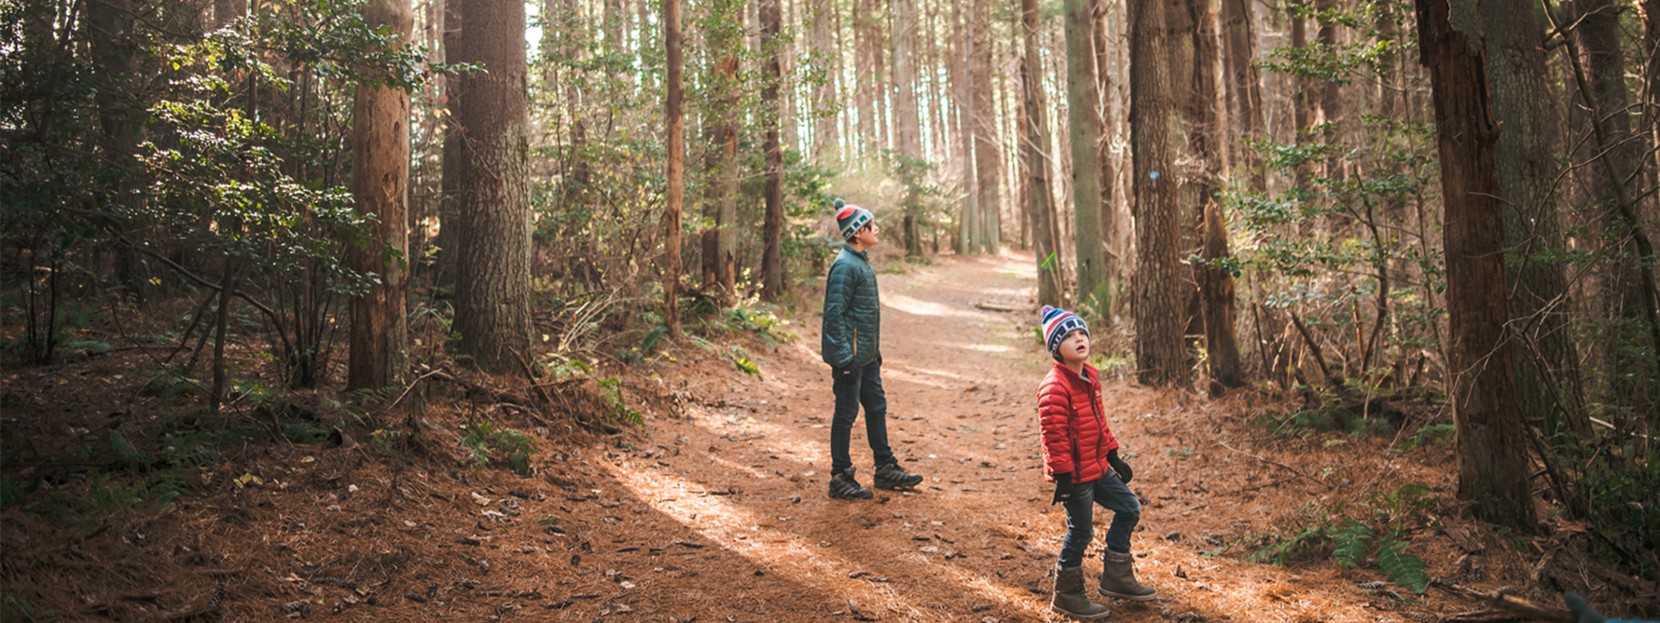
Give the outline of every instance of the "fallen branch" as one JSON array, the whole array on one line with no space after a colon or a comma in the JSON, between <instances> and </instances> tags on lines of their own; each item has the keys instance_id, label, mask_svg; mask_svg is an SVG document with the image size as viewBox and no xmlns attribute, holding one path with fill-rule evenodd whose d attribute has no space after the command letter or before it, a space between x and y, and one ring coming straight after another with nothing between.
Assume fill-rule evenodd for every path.
<instances>
[{"instance_id":1,"label":"fallen branch","mask_svg":"<svg viewBox=\"0 0 1660 623\"><path fill-rule=\"evenodd\" d=\"M1297 476L1328 487L1329 489L1331 485L1307 475L1299 470L1283 463L1234 448L1224 442L1217 442L1223 447L1233 452L1247 456L1261 462L1276 466L1286 470Z\"/></svg>"},{"instance_id":2,"label":"fallen branch","mask_svg":"<svg viewBox=\"0 0 1660 623\"><path fill-rule=\"evenodd\" d=\"M1513 595L1510 588L1500 589L1497 593L1489 594L1454 583L1437 580L1431 584L1445 590L1478 600L1488 605L1488 609L1443 617L1441 621L1473 622L1478 621L1543 621L1549 623L1576 623L1577 619L1566 609L1543 606Z\"/></svg>"}]
</instances>

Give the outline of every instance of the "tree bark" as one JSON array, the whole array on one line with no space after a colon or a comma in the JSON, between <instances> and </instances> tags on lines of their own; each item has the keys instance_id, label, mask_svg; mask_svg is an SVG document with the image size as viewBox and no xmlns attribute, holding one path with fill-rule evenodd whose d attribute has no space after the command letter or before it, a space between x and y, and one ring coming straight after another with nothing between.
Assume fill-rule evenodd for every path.
<instances>
[{"instance_id":1,"label":"tree bark","mask_svg":"<svg viewBox=\"0 0 1660 623\"><path fill-rule=\"evenodd\" d=\"M664 292L663 317L671 337L679 337L682 332L678 308L681 267L681 238L684 185L684 159L685 153L683 107L683 57L680 6L680 0L662 0L663 37L666 53L665 115L667 163L665 212L662 223L664 234L664 252L662 286Z\"/></svg>"},{"instance_id":2,"label":"tree bark","mask_svg":"<svg viewBox=\"0 0 1660 623\"><path fill-rule=\"evenodd\" d=\"M1248 171L1249 190L1260 192L1266 189L1266 177L1257 164L1248 142L1261 139L1261 119L1262 101L1258 72L1255 64L1255 45L1249 0L1222 0L1222 18L1226 48L1225 52L1227 113L1228 126L1240 140L1227 140L1228 149L1224 156L1224 169L1228 178L1239 178L1239 171Z\"/></svg>"},{"instance_id":3,"label":"tree bark","mask_svg":"<svg viewBox=\"0 0 1660 623\"><path fill-rule=\"evenodd\" d=\"M1186 385L1188 374L1187 355L1182 343L1188 275L1181 265L1179 250L1182 243L1181 210L1174 171L1175 101L1169 64L1171 59L1166 2L1132 3L1129 7L1129 25L1132 41L1130 71L1131 90L1129 120L1132 132L1134 212L1137 247L1137 270L1132 284L1138 381L1149 386Z\"/></svg>"},{"instance_id":4,"label":"tree bark","mask_svg":"<svg viewBox=\"0 0 1660 623\"><path fill-rule=\"evenodd\" d=\"M1604 343L1612 345L1647 339L1647 349L1609 347L1605 355L1607 377L1611 382L1609 401L1640 412L1655 413L1660 393L1660 319L1657 315L1653 272L1654 252L1640 224L1641 209L1637 191L1641 177L1642 141L1633 134L1628 110L1630 99L1625 80L1625 66L1619 39L1619 16L1613 0L1577 0L1569 4L1575 23L1573 33L1579 47L1574 73L1580 79L1581 93L1592 116L1596 170L1604 174L1604 183L1595 185L1595 207L1589 220L1606 245L1605 254L1611 263L1602 273L1602 290L1607 296L1607 315L1615 332Z\"/></svg>"},{"instance_id":5,"label":"tree bark","mask_svg":"<svg viewBox=\"0 0 1660 623\"><path fill-rule=\"evenodd\" d=\"M462 224L457 265L455 329L461 335L460 348L482 370L498 374L516 371L529 354L531 323L529 300L531 235L528 168L528 122L526 89L525 6L517 0L469 0L461 4L462 30L455 62L481 63L487 71L462 74L463 95L456 118L464 142L460 149L464 164L458 184L460 195L457 207Z\"/></svg>"},{"instance_id":6,"label":"tree bark","mask_svg":"<svg viewBox=\"0 0 1660 623\"><path fill-rule=\"evenodd\" d=\"M440 196L438 208L439 230L433 243L438 248L433 277L434 285L442 290L454 287L459 259L458 241L462 238L461 232L463 221L459 207L466 163L463 147L465 140L456 116L461 109L462 77L458 75L448 75L441 78L444 86L443 104L448 113L441 122L444 127L441 151ZM444 0L444 30L442 34L442 49L447 63L454 63L460 58L461 34L462 29L460 5L464 0Z\"/></svg>"},{"instance_id":7,"label":"tree bark","mask_svg":"<svg viewBox=\"0 0 1660 623\"><path fill-rule=\"evenodd\" d=\"M1040 59L1038 41L1039 33L1036 0L1021 0L1021 27L1024 50L1021 71L1023 102L1021 154L1027 178L1027 202L1038 267L1038 301L1040 305L1057 305L1061 304L1062 284L1060 278L1058 251L1059 239L1056 230L1048 163L1051 150L1046 120L1047 111L1042 84L1044 73Z\"/></svg>"},{"instance_id":8,"label":"tree bark","mask_svg":"<svg viewBox=\"0 0 1660 623\"><path fill-rule=\"evenodd\" d=\"M916 27L915 0L894 0L890 5L893 10L893 124L900 156L907 161L900 164L901 169L913 169L913 163L921 159L918 110L916 92L916 75L913 56L914 38ZM903 200L904 214L903 225L906 255L910 258L921 257L923 253L919 217L919 199L913 187L920 182L911 182ZM901 177L912 177L912 174L901 173Z\"/></svg>"},{"instance_id":9,"label":"tree bark","mask_svg":"<svg viewBox=\"0 0 1660 623\"><path fill-rule=\"evenodd\" d=\"M1503 200L1493 153L1499 130L1491 115L1484 58L1452 24L1453 8L1447 0L1416 0L1421 58L1430 76L1442 177L1444 220L1443 240L1447 271L1447 305L1450 333L1449 356L1459 464L1458 498L1472 503L1475 514L1487 521L1509 525L1529 533L1535 531L1535 514L1528 484L1528 465L1523 427L1517 413L1512 383L1509 341L1504 338L1508 309L1503 247ZM1458 13L1468 20L1471 12L1463 9Z\"/></svg>"},{"instance_id":10,"label":"tree bark","mask_svg":"<svg viewBox=\"0 0 1660 623\"><path fill-rule=\"evenodd\" d=\"M1559 257L1567 250L1558 224L1556 182L1560 169L1556 160L1562 152L1556 98L1539 96L1550 91L1542 31L1530 2L1485 0L1480 3L1489 85L1495 119L1502 129L1495 145L1495 160L1504 202L1504 233L1507 244L1507 276L1511 284L1510 311L1521 349L1514 357L1518 406L1524 421L1551 431L1571 430L1582 437L1590 432L1582 409L1577 351L1568 324L1568 288Z\"/></svg>"},{"instance_id":11,"label":"tree bark","mask_svg":"<svg viewBox=\"0 0 1660 623\"><path fill-rule=\"evenodd\" d=\"M973 126L975 113L973 49L976 44L974 34L978 20L963 7L964 3L954 3L957 30L955 64L957 127L959 135L962 201L958 225L957 253L964 256L980 251L978 224L980 220L978 212L979 198L976 188L975 147Z\"/></svg>"},{"instance_id":12,"label":"tree bark","mask_svg":"<svg viewBox=\"0 0 1660 623\"><path fill-rule=\"evenodd\" d=\"M1098 124L1095 114L1097 100L1092 33L1095 24L1089 12L1090 0L1065 0L1065 36L1066 40L1068 120L1072 166L1072 192L1075 228L1074 239L1077 256L1077 296L1081 302L1095 300L1104 278L1103 266L1104 260L1101 214L1100 168L1097 160Z\"/></svg>"},{"instance_id":13,"label":"tree bark","mask_svg":"<svg viewBox=\"0 0 1660 623\"><path fill-rule=\"evenodd\" d=\"M969 75L974 85L972 114L976 177L978 233L977 238L982 252L998 253L1000 240L999 223L1002 156L998 141L996 108L994 99L993 60L994 39L991 27L991 0L975 0L975 8L971 14L971 19L982 26L962 35L975 41L971 46L973 68Z\"/></svg>"},{"instance_id":14,"label":"tree bark","mask_svg":"<svg viewBox=\"0 0 1660 623\"><path fill-rule=\"evenodd\" d=\"M810 108L815 116L813 142L815 159L821 163L843 160L840 149L841 138L838 129L839 104L843 98L839 94L837 87L840 70L840 51L831 28L836 21L836 0L813 0L812 36L813 48L821 57L819 62L826 64L829 72L815 90L814 102ZM834 112L826 115L826 108Z\"/></svg>"},{"instance_id":15,"label":"tree bark","mask_svg":"<svg viewBox=\"0 0 1660 623\"><path fill-rule=\"evenodd\" d=\"M1223 266L1230 256L1226 230L1219 201L1222 160L1218 145L1221 139L1217 108L1215 67L1218 56L1216 37L1206 0L1185 0L1184 5L1192 62L1191 81L1185 109L1187 143L1192 163L1184 181L1193 186L1196 204L1195 237L1201 244L1199 252L1204 261L1194 267L1204 331L1211 393L1216 395L1243 384L1243 374L1235 332L1234 286L1231 272Z\"/></svg>"},{"instance_id":16,"label":"tree bark","mask_svg":"<svg viewBox=\"0 0 1660 623\"><path fill-rule=\"evenodd\" d=\"M779 93L782 79L781 0L761 0L759 9L765 59L762 93L762 111L759 117L764 125L765 190L764 249L762 266L763 296L767 301L778 301L785 287L781 244L783 220L782 157L779 135L779 125L783 122Z\"/></svg>"},{"instance_id":17,"label":"tree bark","mask_svg":"<svg viewBox=\"0 0 1660 623\"><path fill-rule=\"evenodd\" d=\"M359 83L354 96L352 139L353 166L351 187L360 214L370 217L367 245L354 246L349 258L355 270L380 276L367 293L352 300L347 389L378 389L400 383L407 366L407 323L408 191L410 160L410 94L401 88ZM372 28L385 28L399 40L393 45L408 46L414 19L408 0L371 0L362 8L364 23Z\"/></svg>"}]
</instances>

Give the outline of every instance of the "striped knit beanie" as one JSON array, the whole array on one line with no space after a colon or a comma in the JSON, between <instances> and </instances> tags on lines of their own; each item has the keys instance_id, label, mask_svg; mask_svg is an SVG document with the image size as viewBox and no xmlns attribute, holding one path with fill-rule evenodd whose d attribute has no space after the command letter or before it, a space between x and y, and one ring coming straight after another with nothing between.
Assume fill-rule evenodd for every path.
<instances>
[{"instance_id":1,"label":"striped knit beanie","mask_svg":"<svg viewBox=\"0 0 1660 623\"><path fill-rule=\"evenodd\" d=\"M838 198L834 202L834 206L837 211L836 216L837 226L844 240L851 240L857 231L873 220L873 213L859 206L846 204L843 200Z\"/></svg>"},{"instance_id":2,"label":"striped knit beanie","mask_svg":"<svg viewBox=\"0 0 1660 623\"><path fill-rule=\"evenodd\" d=\"M1062 342L1072 331L1081 330L1089 336L1089 330L1085 321L1074 313L1061 309L1046 305L1040 311L1045 343L1052 357L1058 361L1062 360L1058 352Z\"/></svg>"}]
</instances>

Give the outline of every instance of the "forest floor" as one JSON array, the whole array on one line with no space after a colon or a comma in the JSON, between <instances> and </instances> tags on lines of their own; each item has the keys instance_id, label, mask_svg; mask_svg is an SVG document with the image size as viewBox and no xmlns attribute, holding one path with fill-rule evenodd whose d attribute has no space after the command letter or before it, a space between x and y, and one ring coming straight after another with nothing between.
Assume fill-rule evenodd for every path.
<instances>
[{"instance_id":1,"label":"forest floor","mask_svg":"<svg viewBox=\"0 0 1660 623\"><path fill-rule=\"evenodd\" d=\"M531 417L504 422L543 437L531 478L458 460L459 422L489 405L461 402L448 413L434 400L430 449L407 456L384 453L372 438L333 444L255 443L198 466L183 497L165 511L134 507L87 523L42 511L52 491L88 491L85 477L56 476L4 510L4 610L65 620L205 620L870 621L1058 621L1048 608L1049 575L1065 527L1041 474L1034 406L1035 385L1051 363L1036 343L1032 260L1012 255L945 259L881 274L886 385L891 443L906 467L928 477L914 492L880 492L870 501L828 500L829 372L819 360L816 305L786 323L792 342L750 348L757 376L681 342L623 383L643 404L644 426L614 436L574 433ZM1542 581L1652 595L1654 587L1577 555L1573 525L1547 518L1550 536L1510 536L1462 517L1452 500L1456 470L1450 442L1403 444L1412 431L1367 434L1284 430L1292 401L1267 389L1243 389L1218 400L1114 379L1105 386L1109 422L1126 451L1145 510L1134 539L1139 577L1160 591L1153 603L1106 600L1116 621L1357 622L1434 621L1484 605L1438 586L1421 596L1388 582L1373 566L1344 570L1318 538L1289 549L1286 567L1245 561L1258 549L1347 518L1386 518L1436 579L1489 593L1510 585L1528 599L1555 606ZM2 412L9 482L40 482L71 448L109 437L103 429L135 429L166 421L167 414L69 387L132 387L130 362L115 357L72 365L5 371ZM863 483L871 480L863 426L855 426L853 455ZM1100 510L1086 574L1097 573L1108 514Z\"/></svg>"}]
</instances>

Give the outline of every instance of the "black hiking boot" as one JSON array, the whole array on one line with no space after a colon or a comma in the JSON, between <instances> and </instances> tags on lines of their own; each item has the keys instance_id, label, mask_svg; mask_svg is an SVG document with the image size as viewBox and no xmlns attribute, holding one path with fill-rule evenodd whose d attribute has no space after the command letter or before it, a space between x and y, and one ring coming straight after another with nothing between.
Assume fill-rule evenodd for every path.
<instances>
[{"instance_id":1,"label":"black hiking boot","mask_svg":"<svg viewBox=\"0 0 1660 623\"><path fill-rule=\"evenodd\" d=\"M922 482L924 476L906 471L896 462L879 466L875 469L874 483L877 488L888 490L913 487Z\"/></svg>"},{"instance_id":2,"label":"black hiking boot","mask_svg":"<svg viewBox=\"0 0 1660 623\"><path fill-rule=\"evenodd\" d=\"M873 492L859 484L854 478L855 469L850 467L844 472L833 475L829 483L828 493L831 498L855 500L869 499L873 497Z\"/></svg>"}]
</instances>

